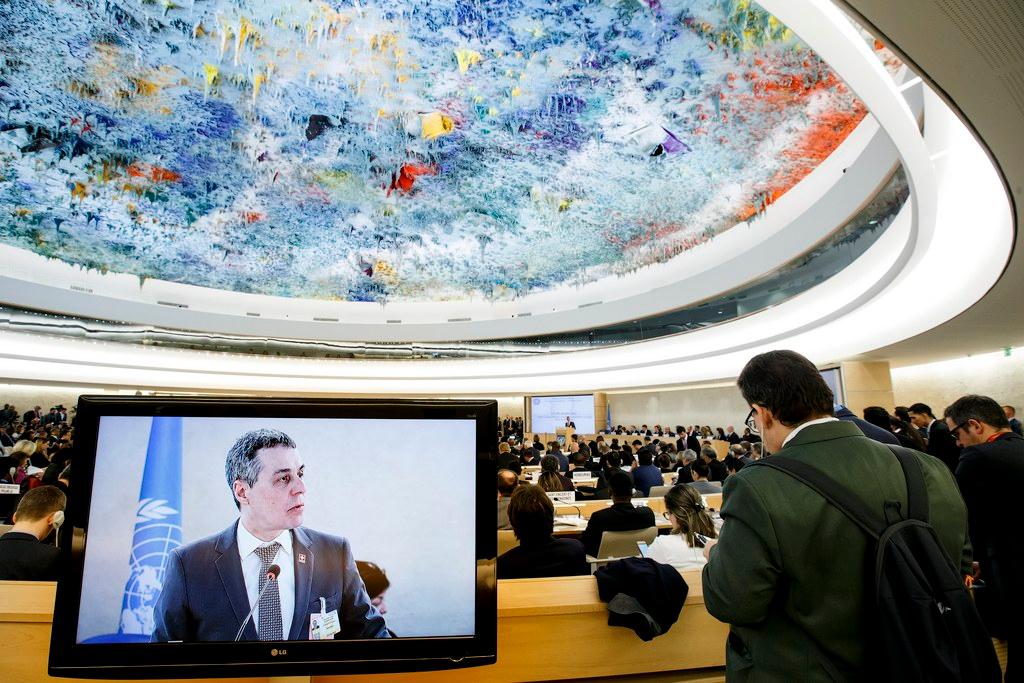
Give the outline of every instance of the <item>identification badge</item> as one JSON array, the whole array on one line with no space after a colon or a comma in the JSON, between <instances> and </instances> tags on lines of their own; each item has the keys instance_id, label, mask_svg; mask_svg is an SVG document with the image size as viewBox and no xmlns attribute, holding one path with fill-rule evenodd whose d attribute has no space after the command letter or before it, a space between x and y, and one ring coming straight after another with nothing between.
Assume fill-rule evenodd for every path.
<instances>
[{"instance_id":1,"label":"identification badge","mask_svg":"<svg viewBox=\"0 0 1024 683\"><path fill-rule=\"evenodd\" d=\"M330 639L341 630L337 610L326 612L326 603L325 598L320 597L321 611L310 615L310 623L309 640L319 640Z\"/></svg>"}]
</instances>

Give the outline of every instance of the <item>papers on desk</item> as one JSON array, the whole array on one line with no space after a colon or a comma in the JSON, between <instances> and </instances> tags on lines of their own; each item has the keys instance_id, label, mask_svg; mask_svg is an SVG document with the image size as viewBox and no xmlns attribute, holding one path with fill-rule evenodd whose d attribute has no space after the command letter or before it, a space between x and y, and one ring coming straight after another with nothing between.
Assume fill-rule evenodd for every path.
<instances>
[{"instance_id":1,"label":"papers on desk","mask_svg":"<svg viewBox=\"0 0 1024 683\"><path fill-rule=\"evenodd\" d=\"M547 496L551 499L552 503L556 505L563 504L575 504L575 493L572 491L564 491L562 492L547 492Z\"/></svg>"},{"instance_id":2,"label":"papers on desk","mask_svg":"<svg viewBox=\"0 0 1024 683\"><path fill-rule=\"evenodd\" d=\"M587 525L589 520L585 518L574 515L557 515L554 519L554 527L570 527L584 529Z\"/></svg>"}]
</instances>

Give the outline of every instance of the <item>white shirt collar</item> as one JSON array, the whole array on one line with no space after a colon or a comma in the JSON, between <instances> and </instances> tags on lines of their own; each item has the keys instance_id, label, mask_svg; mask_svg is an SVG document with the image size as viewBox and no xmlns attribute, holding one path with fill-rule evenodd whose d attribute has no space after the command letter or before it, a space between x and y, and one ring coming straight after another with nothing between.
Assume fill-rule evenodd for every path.
<instances>
[{"instance_id":1,"label":"white shirt collar","mask_svg":"<svg viewBox=\"0 0 1024 683\"><path fill-rule=\"evenodd\" d=\"M805 422L799 425L791 431L784 440L782 445L783 447L797 435L800 431L809 426L835 421L839 420L834 417L827 417Z\"/></svg>"},{"instance_id":2,"label":"white shirt collar","mask_svg":"<svg viewBox=\"0 0 1024 683\"><path fill-rule=\"evenodd\" d=\"M256 537L247 530L240 519L237 526L237 539L239 550L239 557L244 558L250 554L258 547L269 545L274 542L279 543L281 547L279 552L283 552L290 557L293 551L290 533L292 532L286 528L276 537L272 541L266 542Z\"/></svg>"},{"instance_id":3,"label":"white shirt collar","mask_svg":"<svg viewBox=\"0 0 1024 683\"><path fill-rule=\"evenodd\" d=\"M930 430L932 426L937 420L937 418L931 419L926 428L926 430L930 432Z\"/></svg>"}]
</instances>

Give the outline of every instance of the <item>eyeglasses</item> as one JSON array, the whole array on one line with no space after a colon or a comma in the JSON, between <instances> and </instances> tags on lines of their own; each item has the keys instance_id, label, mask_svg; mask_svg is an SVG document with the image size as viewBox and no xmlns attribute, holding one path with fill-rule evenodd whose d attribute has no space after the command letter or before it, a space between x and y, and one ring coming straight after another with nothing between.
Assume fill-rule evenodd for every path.
<instances>
[{"instance_id":1,"label":"eyeglasses","mask_svg":"<svg viewBox=\"0 0 1024 683\"><path fill-rule=\"evenodd\" d=\"M957 432L962 429L968 425L972 418L966 420L950 429L950 433L956 440L957 436Z\"/></svg>"},{"instance_id":2,"label":"eyeglasses","mask_svg":"<svg viewBox=\"0 0 1024 683\"><path fill-rule=\"evenodd\" d=\"M668 511L664 511L662 514L663 518L669 521L671 521L670 513Z\"/></svg>"},{"instance_id":3,"label":"eyeglasses","mask_svg":"<svg viewBox=\"0 0 1024 683\"><path fill-rule=\"evenodd\" d=\"M755 413L755 409L752 407L745 420L745 425L752 433L757 434L759 433L756 423L754 419Z\"/></svg>"}]
</instances>

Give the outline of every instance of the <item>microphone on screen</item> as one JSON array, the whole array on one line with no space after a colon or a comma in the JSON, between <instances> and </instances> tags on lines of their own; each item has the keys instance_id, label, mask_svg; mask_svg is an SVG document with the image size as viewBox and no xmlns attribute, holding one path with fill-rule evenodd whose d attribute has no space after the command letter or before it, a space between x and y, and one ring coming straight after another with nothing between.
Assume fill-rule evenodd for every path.
<instances>
[{"instance_id":1,"label":"microphone on screen","mask_svg":"<svg viewBox=\"0 0 1024 683\"><path fill-rule=\"evenodd\" d=\"M263 595L267 589L280 575L281 569L278 564L271 564L265 573L267 580L262 591L258 594L257 598L235 636L234 641L238 642L246 626L251 618Z\"/></svg>"}]
</instances>

